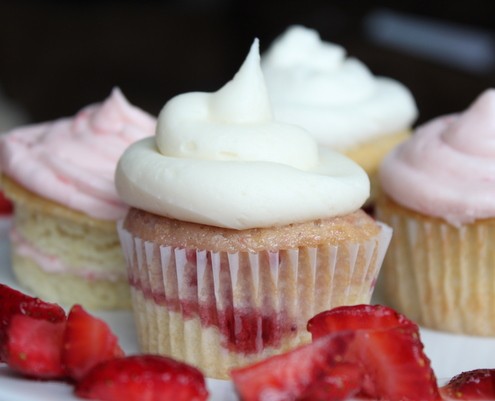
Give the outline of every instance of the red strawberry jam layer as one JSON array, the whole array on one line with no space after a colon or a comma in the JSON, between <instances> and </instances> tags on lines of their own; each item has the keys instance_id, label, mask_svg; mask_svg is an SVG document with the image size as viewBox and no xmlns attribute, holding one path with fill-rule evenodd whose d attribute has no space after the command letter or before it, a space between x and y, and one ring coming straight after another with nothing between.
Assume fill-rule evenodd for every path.
<instances>
[{"instance_id":1,"label":"red strawberry jam layer","mask_svg":"<svg viewBox=\"0 0 495 401\"><path fill-rule=\"evenodd\" d=\"M283 340L294 339L297 332L306 332L307 316L300 312L298 303L290 297L285 296L283 287L270 273L272 267L269 263L269 258L259 258L268 261L260 262L258 279L253 280L253 266L245 255L232 262L232 256L224 252L216 253L169 247L160 248L151 243L135 246L129 273L129 280L132 287L143 295L145 299L163 307L170 312L179 313L186 319L198 319L202 327L219 329L221 346L231 352L242 354L255 354L267 348L280 348Z\"/></svg>"},{"instance_id":2,"label":"red strawberry jam layer","mask_svg":"<svg viewBox=\"0 0 495 401\"><path fill-rule=\"evenodd\" d=\"M282 339L301 330L305 330L305 324L298 328L297 322L289 320L286 313L281 313L261 311L257 308L247 307L236 308L230 305L223 309L218 309L216 303L205 303L197 301L183 300L176 298L167 298L164 293L152 293L150 289L145 290L137 283L133 281L132 286L143 294L145 298L165 307L169 312L181 313L184 319L199 319L203 328L214 327L219 330L222 340L222 346L232 352L246 354L257 353L268 347L276 347L280 346Z\"/></svg>"}]
</instances>

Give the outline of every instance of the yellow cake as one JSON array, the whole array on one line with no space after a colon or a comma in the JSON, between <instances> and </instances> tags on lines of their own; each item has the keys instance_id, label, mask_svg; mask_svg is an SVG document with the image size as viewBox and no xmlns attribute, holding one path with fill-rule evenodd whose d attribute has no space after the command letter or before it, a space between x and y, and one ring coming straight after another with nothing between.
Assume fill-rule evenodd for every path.
<instances>
[{"instance_id":1,"label":"yellow cake","mask_svg":"<svg viewBox=\"0 0 495 401\"><path fill-rule=\"evenodd\" d=\"M42 298L56 301L66 305L75 303L84 304L87 308L98 309L130 308L130 300L127 278L122 268L125 264L115 226L115 222L102 220L92 219L80 212L69 209L45 198L40 197L28 191L8 178L4 178L3 185L6 196L15 203L14 228L11 233L11 239L13 244L11 257L13 272L21 284ZM63 275L57 270L58 265L68 267Z\"/></svg>"}]
</instances>

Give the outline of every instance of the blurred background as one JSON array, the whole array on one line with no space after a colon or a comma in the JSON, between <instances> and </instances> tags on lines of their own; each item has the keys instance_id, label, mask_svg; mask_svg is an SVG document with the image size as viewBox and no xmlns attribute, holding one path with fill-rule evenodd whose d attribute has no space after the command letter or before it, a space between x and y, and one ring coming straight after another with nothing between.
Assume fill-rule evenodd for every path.
<instances>
[{"instance_id":1,"label":"blurred background","mask_svg":"<svg viewBox=\"0 0 495 401\"><path fill-rule=\"evenodd\" d=\"M493 0L433 1L368 2L308 0L302 1L170 0L133 2L104 0L56 1L0 0L0 115L15 117L15 121L37 122L72 115L85 105L106 99L113 86L119 86L130 102L155 115L170 97L186 91L214 91L232 77L242 62L254 37L259 37L262 51L291 24L300 24L316 29L324 40L340 44L353 56L364 62L374 74L395 78L409 87L417 101L420 115L416 125L437 115L465 109L484 89L495 86L495 14L491 13Z\"/></svg>"}]
</instances>

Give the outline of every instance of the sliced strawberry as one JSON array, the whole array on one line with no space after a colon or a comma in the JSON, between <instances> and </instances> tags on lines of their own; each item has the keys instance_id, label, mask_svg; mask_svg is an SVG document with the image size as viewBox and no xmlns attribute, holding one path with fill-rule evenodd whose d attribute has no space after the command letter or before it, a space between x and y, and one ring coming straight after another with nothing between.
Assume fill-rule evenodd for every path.
<instances>
[{"instance_id":1,"label":"sliced strawberry","mask_svg":"<svg viewBox=\"0 0 495 401\"><path fill-rule=\"evenodd\" d=\"M363 370L364 378L360 394L371 398L392 400L420 400L424 401L440 399L437 383L429 360L424 353L417 325L406 317L392 309L381 305L357 305L340 307L318 314L308 322L308 329L311 333L314 340L334 333L344 332L351 330L356 335L343 361L358 364Z\"/></svg>"},{"instance_id":2,"label":"sliced strawberry","mask_svg":"<svg viewBox=\"0 0 495 401\"><path fill-rule=\"evenodd\" d=\"M3 192L0 191L0 215L7 215L12 213L13 209L13 205L11 201L6 198L5 197L3 193Z\"/></svg>"},{"instance_id":3,"label":"sliced strawberry","mask_svg":"<svg viewBox=\"0 0 495 401\"><path fill-rule=\"evenodd\" d=\"M61 362L61 349L65 322L54 323L46 320L33 318L28 316L18 314L12 317L7 330L7 342L5 347L6 353L6 362L10 368L24 375L35 378L46 379L62 378L66 375Z\"/></svg>"},{"instance_id":4,"label":"sliced strawberry","mask_svg":"<svg viewBox=\"0 0 495 401\"><path fill-rule=\"evenodd\" d=\"M462 400L495 400L495 369L478 369L470 371L464 372L454 377L445 385L441 387L440 392L445 399Z\"/></svg>"},{"instance_id":5,"label":"sliced strawberry","mask_svg":"<svg viewBox=\"0 0 495 401\"><path fill-rule=\"evenodd\" d=\"M208 397L208 392L203 374L197 369L184 363L165 357L153 355L139 355L112 359L99 364L88 373L81 381L76 384L75 391L76 395L82 398L106 401L161 401L165 400L184 401L205 401Z\"/></svg>"},{"instance_id":6,"label":"sliced strawberry","mask_svg":"<svg viewBox=\"0 0 495 401\"><path fill-rule=\"evenodd\" d=\"M57 304L46 302L38 298L27 295L4 284L0 284L0 321L3 326L6 326L11 316L15 314L21 314L36 318L57 322L64 321L66 317L63 308Z\"/></svg>"},{"instance_id":7,"label":"sliced strawberry","mask_svg":"<svg viewBox=\"0 0 495 401\"><path fill-rule=\"evenodd\" d=\"M360 364L364 372L364 378L362 390L362 394L375 399L398 400L419 400L423 401L440 400L437 382L429 361L424 353L422 344L414 327L401 327L383 330L355 330L355 340L351 346L345 360Z\"/></svg>"},{"instance_id":8,"label":"sliced strawberry","mask_svg":"<svg viewBox=\"0 0 495 401\"><path fill-rule=\"evenodd\" d=\"M56 304L45 302L38 298L32 297L3 284L0 284L0 361L5 360L5 344L7 340L7 329L13 316L16 315L23 315L52 322L64 322L66 318L65 312L62 307Z\"/></svg>"},{"instance_id":9,"label":"sliced strawberry","mask_svg":"<svg viewBox=\"0 0 495 401\"><path fill-rule=\"evenodd\" d=\"M325 382L327 376L331 376L335 365L346 353L349 345L353 340L353 332L343 332L336 335L327 336L283 354L277 355L248 366L231 370L231 376L236 389L243 401L250 401L269 400L273 401L294 400L304 396L308 401L313 391L312 386ZM354 380L341 380L342 386L335 384L339 394L351 394L360 390L355 385ZM326 383L331 386L330 381ZM327 398L337 400L338 398Z\"/></svg>"},{"instance_id":10,"label":"sliced strawberry","mask_svg":"<svg viewBox=\"0 0 495 401\"><path fill-rule=\"evenodd\" d=\"M343 330L384 329L398 327L414 327L419 331L418 326L413 322L403 315L388 307L381 305L375 305L362 304L351 306L343 306L319 313L308 321L308 331L312 334L313 338L318 338L325 335Z\"/></svg>"},{"instance_id":11,"label":"sliced strawberry","mask_svg":"<svg viewBox=\"0 0 495 401\"><path fill-rule=\"evenodd\" d=\"M363 374L361 368L356 364L342 362L327 368L324 374L313 382L303 392L297 399L299 401L339 401L348 400L357 394L360 389L363 378Z\"/></svg>"},{"instance_id":12,"label":"sliced strawberry","mask_svg":"<svg viewBox=\"0 0 495 401\"><path fill-rule=\"evenodd\" d=\"M76 380L80 379L91 369L99 363L113 358L120 357L125 354L119 344L117 336L111 330L107 323L91 315L81 305L74 305L71 309L68 316L63 342L62 361L66 369L68 376Z\"/></svg>"}]
</instances>

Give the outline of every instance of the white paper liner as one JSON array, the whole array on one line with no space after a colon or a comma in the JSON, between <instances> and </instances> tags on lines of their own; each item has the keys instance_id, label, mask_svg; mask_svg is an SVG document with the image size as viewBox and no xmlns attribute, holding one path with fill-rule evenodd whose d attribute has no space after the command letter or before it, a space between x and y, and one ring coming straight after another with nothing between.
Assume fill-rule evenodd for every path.
<instances>
[{"instance_id":1,"label":"white paper liner","mask_svg":"<svg viewBox=\"0 0 495 401\"><path fill-rule=\"evenodd\" d=\"M495 239L495 225L493 221L468 224L458 228L437 219L423 219L411 217L408 213L399 210L389 211L384 209L379 211L379 216L394 228L394 236L385 261L380 280L386 302L423 326L438 330L475 335L495 336L495 250L493 246Z\"/></svg>"},{"instance_id":2,"label":"white paper liner","mask_svg":"<svg viewBox=\"0 0 495 401\"><path fill-rule=\"evenodd\" d=\"M174 248L136 238L118 222L118 230L128 267L129 280L132 288L139 342L143 351L164 353L197 365L213 377L226 377L229 368L291 348L310 339L306 329L307 320L318 313L339 305L369 303L383 259L393 231L388 226L381 224L380 235L362 243L351 243L345 246L325 246L256 253L244 252L230 253ZM204 306L201 314L197 304ZM230 317L222 320L223 314Z\"/></svg>"}]
</instances>

